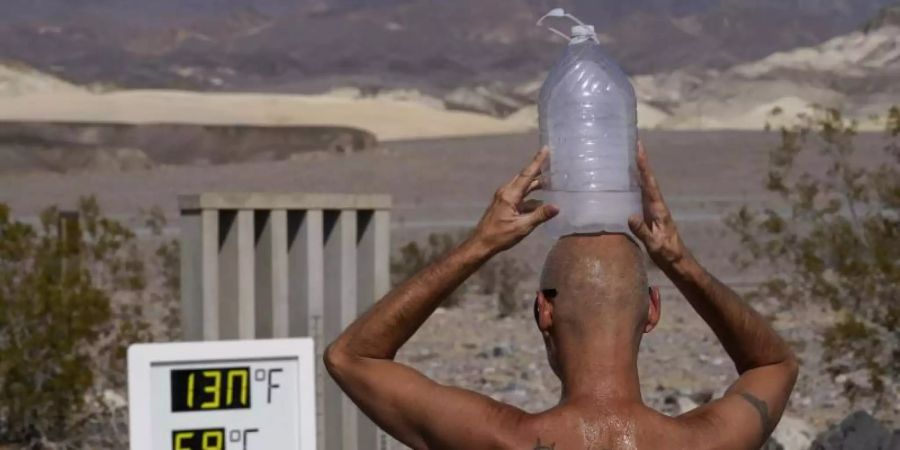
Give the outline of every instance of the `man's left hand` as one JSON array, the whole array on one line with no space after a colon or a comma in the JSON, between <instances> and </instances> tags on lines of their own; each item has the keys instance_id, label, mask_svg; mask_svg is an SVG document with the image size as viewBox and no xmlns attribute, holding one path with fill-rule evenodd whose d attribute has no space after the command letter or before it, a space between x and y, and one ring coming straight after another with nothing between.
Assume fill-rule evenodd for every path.
<instances>
[{"instance_id":1,"label":"man's left hand","mask_svg":"<svg viewBox=\"0 0 900 450\"><path fill-rule=\"evenodd\" d=\"M523 170L508 183L497 190L493 200L473 233L472 240L492 253L497 253L511 248L527 236L541 224L553 218L560 212L555 205L546 205L536 200L524 200L529 194L541 188L541 166L549 154L549 150L544 147Z\"/></svg>"}]
</instances>

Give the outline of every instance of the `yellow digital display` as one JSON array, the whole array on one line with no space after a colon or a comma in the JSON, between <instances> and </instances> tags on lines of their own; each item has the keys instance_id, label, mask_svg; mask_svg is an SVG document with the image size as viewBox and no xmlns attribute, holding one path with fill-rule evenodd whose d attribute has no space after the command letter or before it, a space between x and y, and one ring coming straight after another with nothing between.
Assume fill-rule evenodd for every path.
<instances>
[{"instance_id":1,"label":"yellow digital display","mask_svg":"<svg viewBox=\"0 0 900 450\"><path fill-rule=\"evenodd\" d=\"M215 368L180 370L171 370L171 403L173 412L207 411L251 408L250 383L250 367L235 367L233 368Z\"/></svg>"},{"instance_id":2,"label":"yellow digital display","mask_svg":"<svg viewBox=\"0 0 900 450\"><path fill-rule=\"evenodd\" d=\"M173 431L172 435L173 439L173 450L225 450L225 430L221 428L217 429L187 430Z\"/></svg>"}]
</instances>

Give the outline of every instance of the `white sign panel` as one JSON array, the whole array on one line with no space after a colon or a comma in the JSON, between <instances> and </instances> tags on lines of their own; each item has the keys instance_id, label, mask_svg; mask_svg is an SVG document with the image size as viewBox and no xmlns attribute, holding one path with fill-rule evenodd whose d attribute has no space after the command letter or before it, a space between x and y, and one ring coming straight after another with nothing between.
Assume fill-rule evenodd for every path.
<instances>
[{"instance_id":1,"label":"white sign panel","mask_svg":"<svg viewBox=\"0 0 900 450\"><path fill-rule=\"evenodd\" d=\"M131 450L267 450L271 449L312 450L316 449L316 426L313 341L302 339L204 342L200 343L139 344L130 347L128 354L128 379Z\"/></svg>"}]
</instances>

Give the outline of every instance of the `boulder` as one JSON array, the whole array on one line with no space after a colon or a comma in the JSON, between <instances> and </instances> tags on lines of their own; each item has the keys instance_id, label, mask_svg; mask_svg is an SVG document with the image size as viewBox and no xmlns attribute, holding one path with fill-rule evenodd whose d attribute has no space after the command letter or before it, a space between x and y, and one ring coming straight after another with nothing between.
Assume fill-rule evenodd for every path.
<instances>
[{"instance_id":1,"label":"boulder","mask_svg":"<svg viewBox=\"0 0 900 450\"><path fill-rule=\"evenodd\" d=\"M876 419L866 412L862 411L857 411L845 418L841 423L825 432L818 437L809 450L900 450L900 442L896 438L897 434L890 431Z\"/></svg>"}]
</instances>

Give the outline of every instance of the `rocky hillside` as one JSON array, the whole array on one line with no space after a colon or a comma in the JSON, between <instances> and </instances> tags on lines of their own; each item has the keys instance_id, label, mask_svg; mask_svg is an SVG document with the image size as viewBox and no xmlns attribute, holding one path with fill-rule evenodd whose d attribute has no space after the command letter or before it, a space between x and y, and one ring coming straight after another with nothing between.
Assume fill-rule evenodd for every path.
<instances>
[{"instance_id":1,"label":"rocky hillside","mask_svg":"<svg viewBox=\"0 0 900 450\"><path fill-rule=\"evenodd\" d=\"M0 64L0 97L12 97L30 94L44 93L77 92L83 92L83 89L52 76L50 76L28 67L20 64Z\"/></svg>"},{"instance_id":2,"label":"rocky hillside","mask_svg":"<svg viewBox=\"0 0 900 450\"><path fill-rule=\"evenodd\" d=\"M377 88L415 88L442 94L462 85L492 81L522 82L549 66L559 51L559 40L534 26L534 20L553 6L565 6L599 28L609 49L632 74L664 72L687 67L722 69L790 48L813 45L858 28L889 0L633 0L508 0L487 2L480 0L164 0L150 2L135 0L5 0L0 21L0 59L18 60L80 84L105 83L127 88L172 88L309 92L344 84Z\"/></svg>"},{"instance_id":3,"label":"rocky hillside","mask_svg":"<svg viewBox=\"0 0 900 450\"><path fill-rule=\"evenodd\" d=\"M895 25L900 26L900 3L887 6L880 10L878 14L865 25L864 31L868 31L888 25Z\"/></svg>"},{"instance_id":4,"label":"rocky hillside","mask_svg":"<svg viewBox=\"0 0 900 450\"><path fill-rule=\"evenodd\" d=\"M482 51L479 62L499 69L489 60L503 53L509 67L530 66L519 74L525 81L499 77L489 82L468 82L457 85L446 80L442 90L421 80L437 81L429 75L435 70L476 72L475 67L459 63L469 50L461 46L455 54L440 51L447 40L407 40L403 21L389 22L388 28L397 28L396 43L407 49L425 48L430 58L415 63L414 59L427 53L401 52L395 59L348 58L321 45L313 48L322 58L338 58L346 73L343 78L326 77L327 71L313 71L306 81L296 83L289 61L303 51L284 45L276 52L256 54L236 69L217 65L213 51L218 43L233 39L232 55L256 48L244 40L260 39L274 27L288 30L257 9L245 8L228 14L227 25L200 27L159 40L138 33L127 44L128 52L150 58L176 54L185 61L169 72L184 88L209 82L225 90L247 73L243 69L272 72L252 77L257 83L268 82L274 77L289 85L331 89L333 83L366 85L328 94L319 99L308 96L272 101L276 96L253 98L249 96L194 96L177 111L184 120L213 124L352 126L374 132L380 139L518 132L536 127L535 102L543 77L533 75L542 71L530 53L557 54L561 45L529 25L535 41L516 41L517 26L496 26L495 18L512 16L515 23L531 22L530 13L485 7L479 22L468 24L482 32L467 35L459 29L451 40L491 44L481 46L498 52ZM719 69L693 66L633 77L639 101L639 125L643 128L680 129L762 129L772 109L781 108L787 118L809 110L811 104L839 108L859 119L881 114L900 101L900 25L896 23L896 8L885 8L864 29L837 36L817 45L794 48ZM18 64L0 66L0 95L7 99L0 107L0 118L7 120L137 122L173 120L173 98L186 98L184 93L156 92L92 94L110 88L95 84L88 90ZM426 17L418 0L412 0L378 10L381 19L374 19L370 9L346 8L338 11L306 6L335 27L351 18L348 36L376 26L397 7L414 17ZM417 32L430 36L447 23L465 23L468 13L458 12L420 24ZM394 78L391 83L412 85L411 89L399 90L368 83L383 70L401 69L407 75ZM430 125L443 124L443 129L410 136L410 130L424 129L420 119L428 116ZM125 66L121 67L152 78L159 67ZM51 27L39 31L52 42L67 31ZM327 37L323 27L304 30L322 38ZM615 49L615 36L604 35L605 46ZM361 113L372 106L384 113L374 116ZM675 21L687 31L700 24ZM83 68L108 74L101 64ZM64 94L78 97L66 102L52 96ZM322 112L326 104L330 115L326 121ZM544 51L528 46L539 41ZM270 58L270 64L261 64L258 58ZM382 68L367 72L370 64ZM370 75L353 75L358 69ZM42 97L21 98L25 93ZM865 122L864 129L879 125ZM83 45L75 38L73 48ZM627 17L642 16L640 10ZM10 43L0 40L0 48ZM387 119L373 122L372 117Z\"/></svg>"},{"instance_id":5,"label":"rocky hillside","mask_svg":"<svg viewBox=\"0 0 900 450\"><path fill-rule=\"evenodd\" d=\"M820 45L776 53L758 61L737 65L725 71L678 71L668 74L640 77L635 80L641 100L672 115L661 126L669 128L743 128L743 124L759 127L773 108L778 107L791 114L808 110L811 104L839 108L850 115L861 119L885 113L890 106L900 104L900 87L896 82L900 74L900 26L890 24L867 32L861 31L834 38Z\"/></svg>"},{"instance_id":6,"label":"rocky hillside","mask_svg":"<svg viewBox=\"0 0 900 450\"><path fill-rule=\"evenodd\" d=\"M691 67L650 75L641 75L632 78L638 97L639 122L643 128L686 129L762 129L773 109L780 108L788 118L811 110L811 104L839 108L849 115L864 120L873 115L883 115L891 106L900 104L900 87L895 80L900 79L900 27L883 18L881 26L836 37L818 45L777 52L759 60L738 64L722 70ZM542 78L527 83L514 85L498 83L459 88L445 97L447 107L504 116L535 125L537 111L534 106ZM878 128L876 123L866 122L862 128Z\"/></svg>"}]
</instances>

